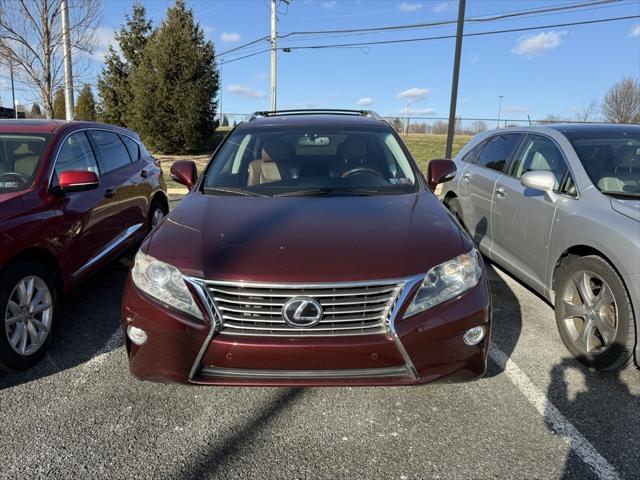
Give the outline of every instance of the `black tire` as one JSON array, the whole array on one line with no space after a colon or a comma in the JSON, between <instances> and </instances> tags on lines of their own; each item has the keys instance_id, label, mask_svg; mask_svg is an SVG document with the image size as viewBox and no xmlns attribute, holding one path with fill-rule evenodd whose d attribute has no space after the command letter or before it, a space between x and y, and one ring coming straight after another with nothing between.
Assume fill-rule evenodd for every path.
<instances>
[{"instance_id":1,"label":"black tire","mask_svg":"<svg viewBox=\"0 0 640 480\"><path fill-rule=\"evenodd\" d=\"M446 208L450 211L462 227L464 228L464 225L461 214L462 210L459 201L455 196L446 200L445 203Z\"/></svg>"},{"instance_id":2,"label":"black tire","mask_svg":"<svg viewBox=\"0 0 640 480\"><path fill-rule=\"evenodd\" d=\"M54 324L57 311L58 293L53 276L40 264L33 262L25 262L10 266L0 277L0 319L1 323L0 330L0 369L8 371L17 371L27 369L40 361L49 347L52 340ZM36 351L30 354L23 355L15 351L9 342L9 326L5 320L7 315L9 299L11 294L20 281L31 276L39 277L46 285L51 297L51 311L48 331L46 337Z\"/></svg>"},{"instance_id":3,"label":"black tire","mask_svg":"<svg viewBox=\"0 0 640 480\"><path fill-rule=\"evenodd\" d=\"M168 213L167 209L162 201L157 199L153 201L149 209L148 220L148 231L151 231L154 227L154 216L157 212L161 212L162 217L166 216Z\"/></svg>"},{"instance_id":4,"label":"black tire","mask_svg":"<svg viewBox=\"0 0 640 480\"><path fill-rule=\"evenodd\" d=\"M556 320L561 339L572 355L589 367L600 370L621 370L631 363L636 338L635 333L635 319L630 299L622 279L608 262L597 256L585 256L572 258L560 271L555 298L555 310ZM588 278L593 273L609 287L614 303L604 302L606 306L594 308L583 302L585 313L569 317L569 310L574 304L576 296L583 297L573 279L582 277L585 272ZM579 340L590 314L593 319L592 324L595 329L590 337L603 344L589 352L589 342L583 343ZM594 294L594 302L597 303L598 295L605 290L594 276L589 283ZM603 322L602 315L598 314L606 309L610 319L603 328L597 326L596 316ZM615 336L612 331L608 335L600 331L611 330L615 328ZM576 324L582 327L579 332ZM587 346L583 349L578 345Z\"/></svg>"}]
</instances>

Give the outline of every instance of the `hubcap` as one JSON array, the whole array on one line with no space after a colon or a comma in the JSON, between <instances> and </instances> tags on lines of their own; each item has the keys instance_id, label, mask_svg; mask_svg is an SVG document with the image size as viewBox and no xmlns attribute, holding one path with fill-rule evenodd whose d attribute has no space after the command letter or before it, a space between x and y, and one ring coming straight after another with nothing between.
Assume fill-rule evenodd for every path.
<instances>
[{"instance_id":1,"label":"hubcap","mask_svg":"<svg viewBox=\"0 0 640 480\"><path fill-rule=\"evenodd\" d=\"M21 355L30 355L36 352L44 343L48 336L51 324L53 312L51 293L46 283L40 278L36 276L28 276L19 281L11 293L8 302L5 314L5 331L10 345L15 352Z\"/></svg>"},{"instance_id":2,"label":"hubcap","mask_svg":"<svg viewBox=\"0 0 640 480\"><path fill-rule=\"evenodd\" d=\"M618 315L617 306L611 288L600 276L592 272L582 271L573 275L565 288L562 298L564 310L563 321L567 331L576 347L585 353L600 353L609 348L616 336L618 325Z\"/></svg>"},{"instance_id":3,"label":"hubcap","mask_svg":"<svg viewBox=\"0 0 640 480\"><path fill-rule=\"evenodd\" d=\"M158 224L164 217L164 213L163 212L160 208L156 208L153 212L151 220L151 228L155 228Z\"/></svg>"}]
</instances>

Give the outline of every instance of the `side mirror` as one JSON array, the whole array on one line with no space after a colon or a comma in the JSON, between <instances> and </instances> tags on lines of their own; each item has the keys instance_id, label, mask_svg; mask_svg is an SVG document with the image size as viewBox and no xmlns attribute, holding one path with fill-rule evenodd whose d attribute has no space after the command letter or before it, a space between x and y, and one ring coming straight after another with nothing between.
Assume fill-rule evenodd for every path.
<instances>
[{"instance_id":1,"label":"side mirror","mask_svg":"<svg viewBox=\"0 0 640 480\"><path fill-rule=\"evenodd\" d=\"M68 171L64 171L59 174L58 191L62 193L84 191L97 188L99 185L99 180L96 174L92 171L70 170Z\"/></svg>"},{"instance_id":2,"label":"side mirror","mask_svg":"<svg viewBox=\"0 0 640 480\"><path fill-rule=\"evenodd\" d=\"M197 169L195 164L193 161L181 160L173 163L170 170L172 179L181 184L185 185L190 190L193 186L197 177Z\"/></svg>"},{"instance_id":3,"label":"side mirror","mask_svg":"<svg viewBox=\"0 0 640 480\"><path fill-rule=\"evenodd\" d=\"M524 173L521 177L521 183L524 187L546 192L552 192L555 186L556 180L555 175L549 171L532 171Z\"/></svg>"},{"instance_id":4,"label":"side mirror","mask_svg":"<svg viewBox=\"0 0 640 480\"><path fill-rule=\"evenodd\" d=\"M446 159L434 159L429 162L427 172L427 181L431 190L435 190L436 186L447 181L451 180L455 177L457 168L453 161Z\"/></svg>"}]
</instances>

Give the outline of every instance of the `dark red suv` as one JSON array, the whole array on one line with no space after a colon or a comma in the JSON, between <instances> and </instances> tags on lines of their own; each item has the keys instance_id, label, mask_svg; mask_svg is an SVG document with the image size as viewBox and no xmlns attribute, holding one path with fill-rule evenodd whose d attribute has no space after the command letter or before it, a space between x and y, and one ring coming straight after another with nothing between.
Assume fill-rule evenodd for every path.
<instances>
[{"instance_id":1,"label":"dark red suv","mask_svg":"<svg viewBox=\"0 0 640 480\"><path fill-rule=\"evenodd\" d=\"M0 332L0 367L14 370L27 368L42 357L51 339L57 305L62 294L129 247L141 241L148 232L168 211L166 189L161 170L135 133L125 129L94 123L52 121L48 120L20 121L0 120L0 313L3 317Z\"/></svg>"},{"instance_id":2,"label":"dark red suv","mask_svg":"<svg viewBox=\"0 0 640 480\"><path fill-rule=\"evenodd\" d=\"M433 187L454 175L456 166L448 160L432 160L426 180L403 143L388 123L371 113L352 111L292 111L258 113L229 133L198 180L193 162L175 162L171 175L191 191L143 243L128 278L123 301L123 325L132 373L142 379L222 385L240 384L263 385L394 385L422 383L446 377L461 380L478 377L485 372L490 330L490 296L483 261L467 235L432 193Z\"/></svg>"}]
</instances>

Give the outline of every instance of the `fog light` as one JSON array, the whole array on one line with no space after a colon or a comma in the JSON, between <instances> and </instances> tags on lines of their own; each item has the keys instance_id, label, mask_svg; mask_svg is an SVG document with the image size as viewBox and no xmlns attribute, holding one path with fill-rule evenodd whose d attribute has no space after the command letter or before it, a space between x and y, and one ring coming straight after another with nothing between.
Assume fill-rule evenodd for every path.
<instances>
[{"instance_id":1,"label":"fog light","mask_svg":"<svg viewBox=\"0 0 640 480\"><path fill-rule=\"evenodd\" d=\"M485 335L485 328L482 326L478 326L470 329L466 331L463 338L465 343L472 346L478 344L484 339Z\"/></svg>"},{"instance_id":2,"label":"fog light","mask_svg":"<svg viewBox=\"0 0 640 480\"><path fill-rule=\"evenodd\" d=\"M132 326L128 326L127 330L127 334L129 338L133 343L137 345L141 345L145 343L147 339L147 335L145 331L139 328Z\"/></svg>"}]
</instances>

